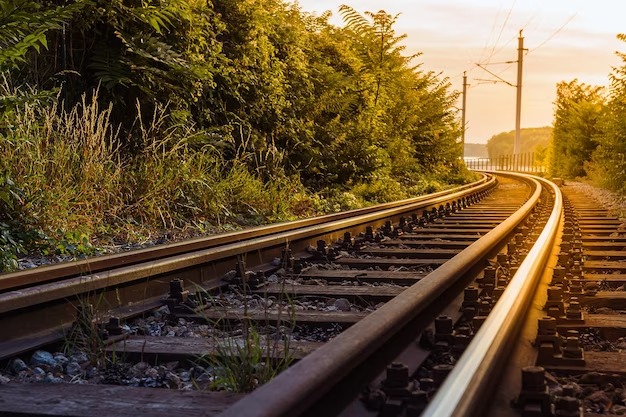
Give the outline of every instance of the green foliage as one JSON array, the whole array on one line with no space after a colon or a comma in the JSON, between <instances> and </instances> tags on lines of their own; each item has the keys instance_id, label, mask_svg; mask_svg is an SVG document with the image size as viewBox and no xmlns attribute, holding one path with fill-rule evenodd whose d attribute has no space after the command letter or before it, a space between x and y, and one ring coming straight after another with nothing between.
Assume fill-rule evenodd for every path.
<instances>
[{"instance_id":1,"label":"green foliage","mask_svg":"<svg viewBox=\"0 0 626 417\"><path fill-rule=\"evenodd\" d=\"M191 224L257 223L286 220L316 212L398 198L440 186L437 175L464 181L470 177L458 167L460 127L454 105L458 94L440 74L424 71L414 61L419 55L403 56L405 35L395 34L396 17L382 11L361 13L343 5L340 10L346 27L331 26L328 13L316 18L281 0L78 0L11 0L2 4L0 27L0 66L4 70L0 98L0 160L11 162L4 168L22 194L19 206L7 209L16 222L7 228L34 232L32 242L48 252L75 255L94 252L88 241L110 233L123 240L149 236L163 229L182 229ZM316 192L338 197L327 204Z\"/></svg>"},{"instance_id":2,"label":"green foliage","mask_svg":"<svg viewBox=\"0 0 626 417\"><path fill-rule=\"evenodd\" d=\"M47 31L59 30L78 12L91 2L87 0L77 0L68 5L46 8L41 2L30 0L5 0L0 3L0 70L5 70L12 67L16 67L27 60L27 53L32 49L39 53L44 48L48 50Z\"/></svg>"},{"instance_id":3,"label":"green foliage","mask_svg":"<svg viewBox=\"0 0 626 417\"><path fill-rule=\"evenodd\" d=\"M487 149L486 144L478 143L467 143L466 141L464 154L466 157L485 158L489 158Z\"/></svg>"},{"instance_id":4,"label":"green foliage","mask_svg":"<svg viewBox=\"0 0 626 417\"><path fill-rule=\"evenodd\" d=\"M626 111L626 53L616 52L623 65L614 68L610 76L610 90L601 125L598 129L601 133L595 138L598 144L585 168L592 180L599 185L626 195L626 119L624 115ZM618 39L626 43L626 34L619 34Z\"/></svg>"},{"instance_id":5,"label":"green foliage","mask_svg":"<svg viewBox=\"0 0 626 417\"><path fill-rule=\"evenodd\" d=\"M380 170L388 170L397 154L404 165L429 164L434 147L442 144L454 154L444 154L445 159L457 157L458 122L452 108L457 93L449 93L449 84L433 73L423 73L410 62L420 55L404 56L403 35L396 35L393 27L397 18L382 11L362 15L347 6L339 8L347 27L339 29L327 23L329 14L316 18L278 0L254 1L227 0L218 2L171 0L158 1L92 0L54 8L55 13L64 19L79 14L61 28L51 25L46 38L58 46L48 54L35 55L36 65L23 68L16 77L43 88L63 82L62 96L69 105L98 85L102 86L101 100L113 102L111 121L122 124L122 147L139 153L146 144L139 140L135 116L146 119L158 107L167 107L175 115L163 129L182 123L220 133L203 137L204 145L233 141L233 146L222 150L228 159L237 157L243 152L260 156L275 147L286 154L272 169L284 170L286 175L299 174L306 185L322 188L336 182L346 184L370 180ZM341 148L334 161L326 161L328 144L338 142L351 144ZM259 169L253 158L249 169ZM319 175L325 170L342 172Z\"/></svg>"},{"instance_id":6,"label":"green foliage","mask_svg":"<svg viewBox=\"0 0 626 417\"><path fill-rule=\"evenodd\" d=\"M14 242L21 229L32 231L32 237L23 241L43 253L76 256L92 254L98 249L90 243L90 238L103 234L114 234L125 240L151 234L160 229L178 229L190 223L210 222L219 226L229 221L261 223L292 219L295 215L313 214L314 210L298 178L286 175L279 170L270 175L265 168L276 155L266 153L254 163L259 163L259 172L250 171L246 158L256 156L243 154L235 161L226 161L215 146L197 144L199 134L188 126L178 125L165 129L163 125L171 125L171 114L165 109L156 109L149 121L137 120L142 135L136 139L145 145L142 152L130 157L120 156L119 131L110 123L111 107L100 109L96 95L68 111L58 106L41 109L28 104L17 107L13 113L0 118L8 127L0 131L0 161L14 161L4 168L0 190L0 222L6 223ZM12 260L21 246L15 245Z\"/></svg>"},{"instance_id":7,"label":"green foliage","mask_svg":"<svg viewBox=\"0 0 626 417\"><path fill-rule=\"evenodd\" d=\"M18 267L18 256L25 254L26 250L20 238L15 235L15 230L6 223L0 221L0 272L10 272L16 270Z\"/></svg>"},{"instance_id":8,"label":"green foliage","mask_svg":"<svg viewBox=\"0 0 626 417\"><path fill-rule=\"evenodd\" d=\"M360 72L364 83L372 85L373 95L373 107L377 106L382 88L390 85L405 70L412 59L421 54L416 54L412 56L406 57L401 54L405 47L399 44L406 38L406 34L397 37L393 28L398 16L392 16L381 10L376 13L365 12L365 17L349 6L341 5L339 11L346 24L347 31L351 31L357 47L357 52L361 62Z\"/></svg>"},{"instance_id":9,"label":"green foliage","mask_svg":"<svg viewBox=\"0 0 626 417\"><path fill-rule=\"evenodd\" d=\"M250 295L244 272L242 285L238 287L242 291L241 296L243 303L243 318L238 324L228 321L205 319L218 329L226 329L218 332L212 342L217 353L200 357L198 361L210 365L214 370L214 377L210 388L216 390L226 390L238 392L250 392L271 379L289 367L294 360L291 342L293 331L296 325L295 318L295 304L285 291L286 280L280 282L282 289L277 299L272 302L273 309L277 309L278 316L270 321L269 317L267 293L262 303L266 320L262 327L249 319L249 309L253 308L250 301L254 300L256 304L259 294ZM237 257L239 271L245 271L245 257ZM212 296L202 289L198 290L204 294L198 299L211 300ZM200 315L206 309L207 304L199 307Z\"/></svg>"},{"instance_id":10,"label":"green foliage","mask_svg":"<svg viewBox=\"0 0 626 417\"><path fill-rule=\"evenodd\" d=\"M551 143L552 151L552 158L550 162L550 171L553 175L572 178L585 175L584 162L589 160L598 143L598 138L601 133L601 122L605 108L604 90L600 87L586 85L574 80L568 83L560 82L557 86L557 96L555 104L555 115L553 135Z\"/></svg>"},{"instance_id":11,"label":"green foliage","mask_svg":"<svg viewBox=\"0 0 626 417\"><path fill-rule=\"evenodd\" d=\"M290 354L290 344L288 338L277 341L271 339L271 335L261 335L257 329L251 326L245 330L244 339L229 337L223 338L217 341L217 353L214 357L202 359L215 368L215 378L212 384L212 390L228 390L238 392L250 392L270 380L288 367L294 361ZM277 359L271 358L275 355L280 357Z\"/></svg>"},{"instance_id":12,"label":"green foliage","mask_svg":"<svg viewBox=\"0 0 626 417\"><path fill-rule=\"evenodd\" d=\"M91 4L91 0L78 0L68 5L53 7L46 3L29 0L7 0L0 2L0 70L2 77L0 81L4 83L0 97L0 113L7 113L17 106L26 103L37 103L48 102L56 94L56 90L41 91L35 92L27 90L15 90L10 87L11 72L21 74L33 58L32 51L38 54L48 49L48 32L64 30L66 23L87 6Z\"/></svg>"},{"instance_id":13,"label":"green foliage","mask_svg":"<svg viewBox=\"0 0 626 417\"><path fill-rule=\"evenodd\" d=\"M96 254L97 248L92 245L87 234L75 231L71 231L64 233L62 231L58 230L55 235L63 236L58 240L50 238L47 239L48 245L41 248L43 254L49 254L53 252L59 255L68 256L86 256Z\"/></svg>"},{"instance_id":14,"label":"green foliage","mask_svg":"<svg viewBox=\"0 0 626 417\"><path fill-rule=\"evenodd\" d=\"M23 198L23 191L16 186L2 162L0 162L0 272L6 272L16 270L18 267L17 260L19 255L26 253L23 240L23 234L19 230L19 223L12 213L14 213L16 208L20 205Z\"/></svg>"},{"instance_id":15,"label":"green foliage","mask_svg":"<svg viewBox=\"0 0 626 417\"><path fill-rule=\"evenodd\" d=\"M21 202L23 197L23 192L21 189L17 188L13 180L8 175L6 169L0 173L0 208L2 209L0 212L0 220L6 220L10 218L10 212L14 210Z\"/></svg>"},{"instance_id":16,"label":"green foliage","mask_svg":"<svg viewBox=\"0 0 626 417\"><path fill-rule=\"evenodd\" d=\"M117 359L116 353L111 354L105 350L107 345L106 341L106 337L103 333L101 324L105 319L101 311L107 311L107 301L103 292L97 293L90 293L79 296L74 302L74 307L76 311L76 319L64 336L62 350L68 356L78 352L86 353L91 365L99 367L107 367L114 364Z\"/></svg>"},{"instance_id":17,"label":"green foliage","mask_svg":"<svg viewBox=\"0 0 626 417\"><path fill-rule=\"evenodd\" d=\"M362 15L346 5L339 9L346 23L345 29L339 30L329 27L318 31L317 40L329 56L316 63L323 78L318 96L324 99L317 108L315 140L304 154L307 158L307 175L302 177L306 185L323 188L336 184L348 186L363 184L385 177L407 184L416 181L426 172L433 170L442 163L449 163L460 156L460 147L457 143L460 132L453 105L457 95L451 92L448 81L431 72L424 72L410 63L420 55L402 56L404 47L400 44L405 37L396 35L393 28L396 18L382 11Z\"/></svg>"},{"instance_id":18,"label":"green foliage","mask_svg":"<svg viewBox=\"0 0 626 417\"><path fill-rule=\"evenodd\" d=\"M525 128L520 130L520 137L522 154L529 152L534 153L541 152L549 146L553 131L553 127L541 127L539 128ZM513 154L515 135L515 130L507 132L503 132L493 136L487 141L487 150L490 158L497 158L501 156Z\"/></svg>"}]
</instances>

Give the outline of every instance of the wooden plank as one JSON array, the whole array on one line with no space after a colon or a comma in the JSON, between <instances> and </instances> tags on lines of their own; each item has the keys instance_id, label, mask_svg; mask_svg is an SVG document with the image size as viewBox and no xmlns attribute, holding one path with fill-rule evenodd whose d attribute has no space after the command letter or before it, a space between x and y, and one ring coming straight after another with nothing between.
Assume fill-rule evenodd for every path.
<instances>
[{"instance_id":1,"label":"wooden plank","mask_svg":"<svg viewBox=\"0 0 626 417\"><path fill-rule=\"evenodd\" d=\"M281 284L271 284L253 291L257 294L269 295L288 294L298 297L328 297L372 300L370 299L382 300L386 301L400 294L406 288L400 287L380 286L326 285L303 285Z\"/></svg>"},{"instance_id":2,"label":"wooden plank","mask_svg":"<svg viewBox=\"0 0 626 417\"><path fill-rule=\"evenodd\" d=\"M409 285L426 276L426 273L420 273L412 271L376 271L352 269L330 270L310 269L298 274L287 274L286 277L293 279L299 278L310 279L322 279L328 281L342 281L347 280L367 282L389 282Z\"/></svg>"},{"instance_id":3,"label":"wooden plank","mask_svg":"<svg viewBox=\"0 0 626 417\"><path fill-rule=\"evenodd\" d=\"M468 208L463 209L460 213L467 213L490 214L501 214L510 215L520 207L518 206L503 205L498 208L493 208L472 206Z\"/></svg>"},{"instance_id":4,"label":"wooden plank","mask_svg":"<svg viewBox=\"0 0 626 417\"><path fill-rule=\"evenodd\" d=\"M626 243L626 236L623 232L618 235L614 236L582 236L583 247L585 244L585 242L603 242L610 243L608 242L619 243Z\"/></svg>"},{"instance_id":5,"label":"wooden plank","mask_svg":"<svg viewBox=\"0 0 626 417\"><path fill-rule=\"evenodd\" d=\"M584 250L584 254L586 258L605 258L609 259L613 258L618 259L626 259L626 251L610 250L604 250L600 251L592 250Z\"/></svg>"},{"instance_id":6,"label":"wooden plank","mask_svg":"<svg viewBox=\"0 0 626 417\"><path fill-rule=\"evenodd\" d=\"M590 270L626 270L626 262L614 261L585 261L583 265L583 270L587 271Z\"/></svg>"},{"instance_id":7,"label":"wooden plank","mask_svg":"<svg viewBox=\"0 0 626 417\"><path fill-rule=\"evenodd\" d=\"M367 316L368 312L319 311L318 310L306 311L297 311L292 315L289 311L285 310L281 312L249 309L245 315L243 309L227 308L228 309L218 308L210 308L197 313L181 314L177 314L178 317L202 321L216 321L241 322L245 319L258 322L265 322L273 324L280 322L281 324L295 322L298 324L327 324L332 323L349 324L353 324Z\"/></svg>"},{"instance_id":8,"label":"wooden plank","mask_svg":"<svg viewBox=\"0 0 626 417\"><path fill-rule=\"evenodd\" d=\"M483 217L478 218L474 218L460 219L453 216L451 217L446 217L442 219L436 220L434 224L455 225L473 225L494 226L502 222L499 220L488 220L481 218Z\"/></svg>"},{"instance_id":9,"label":"wooden plank","mask_svg":"<svg viewBox=\"0 0 626 417\"><path fill-rule=\"evenodd\" d=\"M598 223L591 223L589 224L579 224L579 227L583 232L587 230L604 230L602 231L608 230L612 231L617 229L616 225L612 224Z\"/></svg>"},{"instance_id":10,"label":"wooden plank","mask_svg":"<svg viewBox=\"0 0 626 417\"><path fill-rule=\"evenodd\" d=\"M68 333L73 323L67 323L56 329L48 329L16 339L5 341L0 342L0 360L8 359L63 339Z\"/></svg>"},{"instance_id":11,"label":"wooden plank","mask_svg":"<svg viewBox=\"0 0 626 417\"><path fill-rule=\"evenodd\" d=\"M469 224L465 225L459 224L433 223L428 223L425 227L425 229L420 229L420 233L424 230L433 229L439 229L438 232L440 232L440 229L446 229L445 231L448 233L454 232L475 233L482 233L487 232L493 229L498 223L494 223L493 225L489 226L480 227L473 224Z\"/></svg>"},{"instance_id":12,"label":"wooden plank","mask_svg":"<svg viewBox=\"0 0 626 417\"><path fill-rule=\"evenodd\" d=\"M427 259L450 259L461 251L460 250L454 249L409 249L387 248L365 248L359 251L359 254L362 254L381 257L390 257L394 256L400 258L409 258L416 259L414 258Z\"/></svg>"},{"instance_id":13,"label":"wooden plank","mask_svg":"<svg viewBox=\"0 0 626 417\"><path fill-rule=\"evenodd\" d=\"M138 357L139 360L151 362L155 358L161 361L184 360L194 360L204 356L227 355L235 352L244 345L242 339L217 339L194 337L180 337L130 336L130 337L107 347L106 351L120 355ZM287 345L289 349L289 356L294 359L299 360L324 344L323 342L289 341ZM281 340L263 340L260 345L265 358L278 359L284 358L285 342Z\"/></svg>"},{"instance_id":14,"label":"wooden plank","mask_svg":"<svg viewBox=\"0 0 626 417\"><path fill-rule=\"evenodd\" d=\"M378 258L343 258L335 260L335 263L352 267L360 267L365 268L377 266L383 269L386 269L390 267L412 267L435 266L441 265L449 260L445 259L400 259Z\"/></svg>"},{"instance_id":15,"label":"wooden plank","mask_svg":"<svg viewBox=\"0 0 626 417\"><path fill-rule=\"evenodd\" d=\"M586 296L582 299L585 306L594 307L606 307L614 309L626 309L626 291L599 291L596 295L592 296Z\"/></svg>"},{"instance_id":16,"label":"wooden plank","mask_svg":"<svg viewBox=\"0 0 626 417\"><path fill-rule=\"evenodd\" d=\"M616 328L622 328L626 329L626 315L612 314L587 314L584 316L585 322L584 324L562 325L563 327L574 328L592 327L597 328L605 328L609 327Z\"/></svg>"},{"instance_id":17,"label":"wooden plank","mask_svg":"<svg viewBox=\"0 0 626 417\"><path fill-rule=\"evenodd\" d=\"M512 213L508 211L502 214L496 215L485 215L479 217L484 220L498 221L500 222L508 217ZM469 221L477 217L477 213L468 213L464 211L462 212L457 212L448 218L454 219L458 218L465 219Z\"/></svg>"},{"instance_id":18,"label":"wooden plank","mask_svg":"<svg viewBox=\"0 0 626 417\"><path fill-rule=\"evenodd\" d=\"M456 234L448 233L442 233L448 231L439 231L439 233L433 233L432 229L429 233L421 233L426 229L417 229L415 232L401 235L396 239L403 241L409 241L432 240L437 239L453 241L460 241L480 238L484 233L454 233Z\"/></svg>"},{"instance_id":19,"label":"wooden plank","mask_svg":"<svg viewBox=\"0 0 626 417\"><path fill-rule=\"evenodd\" d=\"M585 417L623 417L623 413L622 415L610 414L602 414L590 413L585 411L584 416Z\"/></svg>"},{"instance_id":20,"label":"wooden plank","mask_svg":"<svg viewBox=\"0 0 626 417\"><path fill-rule=\"evenodd\" d=\"M447 228L439 228L441 227L430 228L430 224L425 227L416 230L415 234L428 236L429 235L443 235L458 234L471 235L475 236L481 234L485 234L489 232L493 228L477 228L473 229ZM404 238L404 235L399 238Z\"/></svg>"},{"instance_id":21,"label":"wooden plank","mask_svg":"<svg viewBox=\"0 0 626 417\"><path fill-rule=\"evenodd\" d=\"M596 372L613 374L626 375L626 352L607 352L585 351L584 356L585 362L585 366L551 365L542 365L547 371L557 371L574 374L592 372Z\"/></svg>"},{"instance_id":22,"label":"wooden plank","mask_svg":"<svg viewBox=\"0 0 626 417\"><path fill-rule=\"evenodd\" d=\"M71 384L47 384L35 383L31 384L9 383L0 386L0 415L54 416L97 417L113 416L118 417L170 417L174 416L197 417L216 416L245 395L225 392L191 391L183 391L158 388L145 388L109 385Z\"/></svg>"},{"instance_id":23,"label":"wooden plank","mask_svg":"<svg viewBox=\"0 0 626 417\"><path fill-rule=\"evenodd\" d=\"M582 317L584 318L584 323L558 324L557 327L560 334L564 335L566 330L580 330L590 328L597 329L604 338L615 342L618 338L626 336L626 315L596 314L586 314Z\"/></svg>"},{"instance_id":24,"label":"wooden plank","mask_svg":"<svg viewBox=\"0 0 626 417\"><path fill-rule=\"evenodd\" d=\"M608 242L603 241L599 242L583 242L583 251L585 254L589 250L593 251L594 250L611 250L620 251L626 249L626 242Z\"/></svg>"},{"instance_id":25,"label":"wooden plank","mask_svg":"<svg viewBox=\"0 0 626 417\"><path fill-rule=\"evenodd\" d=\"M453 241L436 239L417 240L403 239L392 239L383 241L378 244L385 246L403 245L410 247L423 247L438 248L459 249L463 249L472 244L473 242L479 238L476 235L473 239Z\"/></svg>"},{"instance_id":26,"label":"wooden plank","mask_svg":"<svg viewBox=\"0 0 626 417\"><path fill-rule=\"evenodd\" d=\"M578 218L578 222L579 224L583 223L594 222L606 222L621 224L622 222L620 219L607 213L606 212L606 216L579 216Z\"/></svg>"},{"instance_id":27,"label":"wooden plank","mask_svg":"<svg viewBox=\"0 0 626 417\"><path fill-rule=\"evenodd\" d=\"M602 282L618 284L621 283L626 283L626 274L597 274L587 273L582 276L586 280L596 282Z\"/></svg>"},{"instance_id":28,"label":"wooden plank","mask_svg":"<svg viewBox=\"0 0 626 417\"><path fill-rule=\"evenodd\" d=\"M588 236L601 236L607 238L615 234L621 234L625 232L623 231L617 231L613 228L614 229L604 229L594 228L592 229L584 229L583 228L582 233Z\"/></svg>"},{"instance_id":29,"label":"wooden plank","mask_svg":"<svg viewBox=\"0 0 626 417\"><path fill-rule=\"evenodd\" d=\"M55 342L62 341L73 324L73 322L69 322L58 326L57 328L43 330L39 332L15 339L3 341L0 345L0 360L4 360ZM164 305L163 296L149 298L140 302L118 307L107 312L111 316L116 316L122 319L128 319L158 308Z\"/></svg>"}]
</instances>

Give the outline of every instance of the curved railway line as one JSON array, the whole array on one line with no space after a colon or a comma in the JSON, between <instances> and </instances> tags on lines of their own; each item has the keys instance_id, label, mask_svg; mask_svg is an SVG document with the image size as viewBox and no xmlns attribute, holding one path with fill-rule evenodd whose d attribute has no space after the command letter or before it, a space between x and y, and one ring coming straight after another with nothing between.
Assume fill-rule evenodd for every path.
<instances>
[{"instance_id":1,"label":"curved railway line","mask_svg":"<svg viewBox=\"0 0 626 417\"><path fill-rule=\"evenodd\" d=\"M449 191L370 208L64 264L0 275L0 359L10 382L0 383L0 415L119 416L201 415L230 416L543 416L617 412L620 404L626 355L620 352L620 343L626 344L625 302L626 236L620 221L570 189L530 175L491 172L475 183ZM261 362L291 365L247 395L221 391L160 389L88 383L86 364L72 381L80 384L19 382L19 377L32 371L26 363L36 349L59 350L74 335L91 330L95 331L104 362L164 363L196 369L201 357L243 357L250 352L251 333ZM171 334L155 334L139 330L148 322L154 327L157 315ZM43 368L43 373L63 375L63 366ZM23 358L27 369L15 371L15 358ZM201 328L212 338L180 331Z\"/></svg>"}]
</instances>

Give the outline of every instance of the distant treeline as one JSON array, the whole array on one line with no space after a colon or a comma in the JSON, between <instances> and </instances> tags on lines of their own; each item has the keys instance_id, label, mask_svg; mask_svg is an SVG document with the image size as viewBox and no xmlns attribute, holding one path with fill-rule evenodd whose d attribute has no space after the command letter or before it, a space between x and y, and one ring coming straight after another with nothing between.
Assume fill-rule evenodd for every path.
<instances>
[{"instance_id":1,"label":"distant treeline","mask_svg":"<svg viewBox=\"0 0 626 417\"><path fill-rule=\"evenodd\" d=\"M544 154L546 149L549 145L552 132L552 127L541 127L537 128L525 128L520 130L520 153L529 153ZM512 155L514 150L515 130L507 132L503 132L493 136L488 140L487 145L488 154L490 158L496 158L502 155Z\"/></svg>"},{"instance_id":2,"label":"distant treeline","mask_svg":"<svg viewBox=\"0 0 626 417\"><path fill-rule=\"evenodd\" d=\"M484 158L488 157L487 149L486 144L478 143L467 143L466 141L464 149L464 156L467 157L478 158L476 157Z\"/></svg>"}]
</instances>

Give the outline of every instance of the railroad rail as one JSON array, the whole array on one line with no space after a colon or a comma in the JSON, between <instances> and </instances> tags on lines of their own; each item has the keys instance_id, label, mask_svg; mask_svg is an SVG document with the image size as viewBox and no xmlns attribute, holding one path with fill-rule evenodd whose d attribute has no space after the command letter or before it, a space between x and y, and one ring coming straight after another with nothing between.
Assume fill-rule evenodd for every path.
<instances>
[{"instance_id":1,"label":"railroad rail","mask_svg":"<svg viewBox=\"0 0 626 417\"><path fill-rule=\"evenodd\" d=\"M598 308L621 308L619 291L601 291L626 283L619 261L626 244L619 221L577 199L568 189L531 175L489 172L477 183L449 191L364 210L262 228L141 251L110 256L69 265L0 276L0 334L12 336L0 342L0 356L10 368L17 355L25 358L35 349L61 341L78 326L75 316L97 301L105 317L111 317L109 338L103 341L105 355L123 353L126 360L193 362L203 355L222 356L223 341L186 337L157 337L123 331L118 320L139 320L167 304L167 321L175 323L200 322L245 332L252 327L279 341L263 352L266 361L280 361L289 356L292 365L250 393L183 391L86 384L82 385L8 382L0 385L0 411L8 415L161 415L280 416L359 415L404 416L547 415L576 415L591 402L576 400L576 372L623 372L614 364L625 358L581 350L580 334L601 335L609 344L626 335L620 315L590 315ZM546 369L564 382L557 388L546 386ZM308 334L325 334L324 340L309 341ZM495 381L504 381L494 393ZM622 380L606 377L615 385Z\"/></svg>"},{"instance_id":2,"label":"railroad rail","mask_svg":"<svg viewBox=\"0 0 626 417\"><path fill-rule=\"evenodd\" d=\"M280 256L287 242L293 252L300 251L322 239L335 240L344 233L358 230L366 223L374 227L408 213L470 197L494 186L494 178L485 177L475 183L444 192L363 209L282 224L259 227L248 230L128 252L0 275L0 312L3 316L0 326L0 333L6 336L0 346L0 360L57 340L65 335L76 317L76 305L86 303L107 306L112 315L128 318L141 314L162 304L162 295L168 291L170 280L175 278L212 288L220 285L219 277L233 268L236 256L247 255L248 264L260 264L265 260Z\"/></svg>"}]
</instances>

